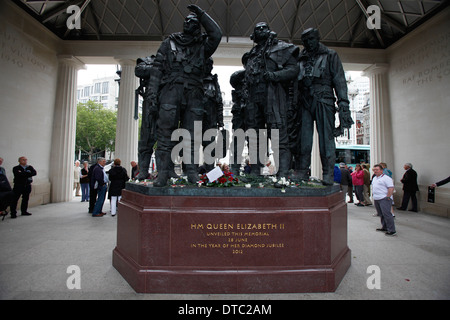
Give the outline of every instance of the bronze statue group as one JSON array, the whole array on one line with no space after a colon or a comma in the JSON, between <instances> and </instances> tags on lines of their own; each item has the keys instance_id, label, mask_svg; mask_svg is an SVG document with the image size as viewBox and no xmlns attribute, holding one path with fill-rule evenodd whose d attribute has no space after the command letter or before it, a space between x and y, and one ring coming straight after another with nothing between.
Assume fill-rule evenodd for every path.
<instances>
[{"instance_id":1,"label":"bronze statue group","mask_svg":"<svg viewBox=\"0 0 450 320\"><path fill-rule=\"evenodd\" d=\"M305 30L302 34L303 49L278 39L266 22L257 23L251 38L256 45L242 57L243 69L233 74L230 80L233 90L232 125L234 130L253 130L257 133L253 143L258 149L270 139L276 155L277 176L308 181L315 121L318 133L320 154L323 171L323 184L332 185L335 160L335 138L352 126L345 74L337 53L322 44L317 30L312 28ZM185 19L182 32L172 34L163 41L156 55L137 60L136 74L141 80L140 92L144 99L142 123L139 142L138 159L140 169L139 180L147 178L153 150L156 143L156 162L159 174L153 185L157 187L165 186L169 178L175 176L172 152L178 141L172 141L172 133L180 128L188 131L193 139L183 141L183 158L190 152L190 159L194 159L196 138L205 146L202 136L207 129L218 129L223 127L223 107L220 89L216 76L211 74L212 66L212 56L220 44L222 37L221 29L209 15L195 4L187 7L191 12ZM238 174L243 145L231 144L231 170ZM182 166L190 183L198 182L198 163L188 161ZM257 157L249 159L253 168L262 169L265 163L264 154L258 153ZM203 125L199 136L193 125L199 122ZM335 127L335 115L338 111L339 127ZM263 139L260 133L264 132L268 139ZM251 171L259 175L259 169Z\"/></svg>"}]
</instances>

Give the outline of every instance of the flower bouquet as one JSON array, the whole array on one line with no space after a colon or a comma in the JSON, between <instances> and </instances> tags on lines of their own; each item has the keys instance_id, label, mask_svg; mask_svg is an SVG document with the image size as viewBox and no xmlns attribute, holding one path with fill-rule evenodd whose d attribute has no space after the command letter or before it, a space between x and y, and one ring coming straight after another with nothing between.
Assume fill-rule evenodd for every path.
<instances>
[{"instance_id":1,"label":"flower bouquet","mask_svg":"<svg viewBox=\"0 0 450 320\"><path fill-rule=\"evenodd\" d=\"M228 173L224 173L221 177L216 180L212 182L209 181L209 179L206 174L205 174L201 176L199 181L198 182L198 186L217 187L229 187L237 185L239 182L239 180L233 176L234 175L230 172L226 172Z\"/></svg>"}]
</instances>

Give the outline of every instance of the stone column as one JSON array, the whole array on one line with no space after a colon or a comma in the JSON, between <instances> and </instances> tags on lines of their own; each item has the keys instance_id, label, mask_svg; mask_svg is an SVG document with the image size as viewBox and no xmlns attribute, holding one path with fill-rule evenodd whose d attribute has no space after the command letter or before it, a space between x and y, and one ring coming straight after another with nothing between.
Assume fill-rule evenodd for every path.
<instances>
[{"instance_id":1,"label":"stone column","mask_svg":"<svg viewBox=\"0 0 450 320\"><path fill-rule=\"evenodd\" d=\"M76 104L77 86L78 70L84 68L84 64L76 58L72 56L59 56L58 78L58 82L55 100L52 140L51 167L53 172L50 174L51 190L51 203L70 201L73 197L73 176L76 129Z\"/></svg>"},{"instance_id":2,"label":"stone column","mask_svg":"<svg viewBox=\"0 0 450 320\"><path fill-rule=\"evenodd\" d=\"M387 73L389 69L389 64L374 64L365 70L363 75L370 78L370 162L371 166L380 162L386 162L388 167L392 167L394 164L392 137L392 125L390 117L390 105L388 83L388 77Z\"/></svg>"},{"instance_id":3,"label":"stone column","mask_svg":"<svg viewBox=\"0 0 450 320\"><path fill-rule=\"evenodd\" d=\"M129 176L131 175L131 168L130 163L132 160L137 161L138 145L138 120L134 120L135 100L135 90L139 87L138 79L135 75L136 60L128 59L118 60L122 68L118 105L117 125L116 134L115 157L120 159L124 168L126 168Z\"/></svg>"}]
</instances>

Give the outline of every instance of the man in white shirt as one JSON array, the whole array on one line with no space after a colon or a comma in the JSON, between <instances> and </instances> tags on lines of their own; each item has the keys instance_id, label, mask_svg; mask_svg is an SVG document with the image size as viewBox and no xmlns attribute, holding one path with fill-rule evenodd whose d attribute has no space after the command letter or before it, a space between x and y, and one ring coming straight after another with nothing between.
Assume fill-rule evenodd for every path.
<instances>
[{"instance_id":1,"label":"man in white shirt","mask_svg":"<svg viewBox=\"0 0 450 320\"><path fill-rule=\"evenodd\" d=\"M381 219L382 228L375 230L384 232L388 236L395 236L396 232L394 218L391 213L391 206L392 202L391 197L394 191L394 187L393 180L388 176L383 173L383 167L378 164L373 167L373 171L375 175L372 180L372 190L373 198L375 203L375 207Z\"/></svg>"}]
</instances>

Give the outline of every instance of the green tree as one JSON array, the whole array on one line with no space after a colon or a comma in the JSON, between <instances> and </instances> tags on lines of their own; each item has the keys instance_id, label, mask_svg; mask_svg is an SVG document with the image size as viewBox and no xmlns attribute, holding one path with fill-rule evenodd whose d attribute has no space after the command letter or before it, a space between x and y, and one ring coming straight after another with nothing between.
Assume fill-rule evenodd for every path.
<instances>
[{"instance_id":1,"label":"green tree","mask_svg":"<svg viewBox=\"0 0 450 320\"><path fill-rule=\"evenodd\" d=\"M105 151L109 151L113 152L115 148L116 126L117 122L117 112L104 108L102 104L91 101L86 102L88 103L79 103L77 106L76 142L76 149L85 152L89 154L89 160L92 160L92 156L93 154Z\"/></svg>"}]
</instances>

